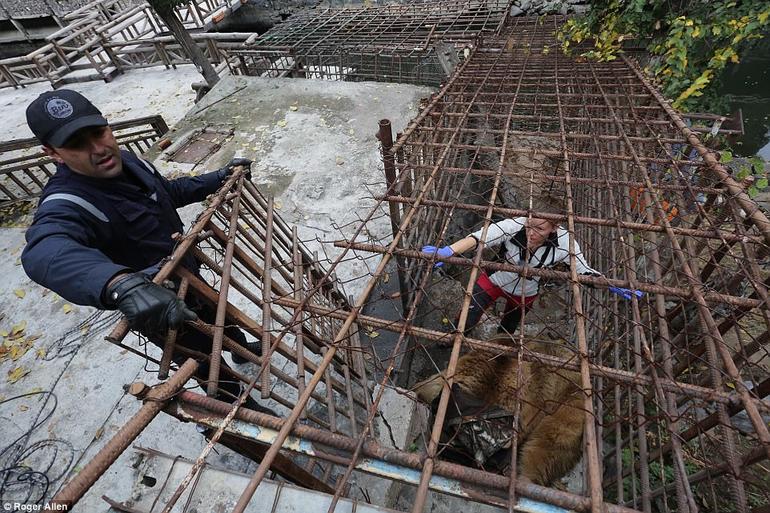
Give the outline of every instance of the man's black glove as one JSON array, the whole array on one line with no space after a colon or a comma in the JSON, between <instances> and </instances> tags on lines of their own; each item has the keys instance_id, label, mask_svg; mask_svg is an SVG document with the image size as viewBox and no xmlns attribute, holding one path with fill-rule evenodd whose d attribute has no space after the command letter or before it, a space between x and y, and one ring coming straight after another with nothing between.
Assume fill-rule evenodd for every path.
<instances>
[{"instance_id":1,"label":"man's black glove","mask_svg":"<svg viewBox=\"0 0 770 513\"><path fill-rule=\"evenodd\" d=\"M148 332L165 334L169 329L178 329L187 320L197 320L197 315L181 300L172 291L150 281L146 275L139 273L134 273L127 275L108 287L107 294L110 302L116 306L126 317L130 328Z\"/></svg>"},{"instance_id":2,"label":"man's black glove","mask_svg":"<svg viewBox=\"0 0 770 513\"><path fill-rule=\"evenodd\" d=\"M250 167L252 163L252 160L245 158L233 158L227 165L217 170L218 175L221 181L223 181L233 173L234 167L241 166L245 167L245 177L247 180L251 180L251 174Z\"/></svg>"}]
</instances>

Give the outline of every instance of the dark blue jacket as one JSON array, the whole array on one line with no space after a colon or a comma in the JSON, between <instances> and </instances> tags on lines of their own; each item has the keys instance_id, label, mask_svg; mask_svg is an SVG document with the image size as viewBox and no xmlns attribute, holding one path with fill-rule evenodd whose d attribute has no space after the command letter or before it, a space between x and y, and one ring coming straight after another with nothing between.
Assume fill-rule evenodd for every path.
<instances>
[{"instance_id":1,"label":"dark blue jacket","mask_svg":"<svg viewBox=\"0 0 770 513\"><path fill-rule=\"evenodd\" d=\"M202 200L218 189L222 182L219 172L170 180L163 178L152 165L128 152L122 151L123 171L145 186L141 188L130 180L94 178L75 173L65 165L57 165L57 171L45 186L32 224L26 233L27 244L21 258L24 269L31 279L74 303L104 308L102 293L107 283L118 273L140 271L155 265L172 253L175 243L170 236L176 232L183 233L183 224L175 209ZM183 264L195 271L198 265L191 257Z\"/></svg>"}]
</instances>

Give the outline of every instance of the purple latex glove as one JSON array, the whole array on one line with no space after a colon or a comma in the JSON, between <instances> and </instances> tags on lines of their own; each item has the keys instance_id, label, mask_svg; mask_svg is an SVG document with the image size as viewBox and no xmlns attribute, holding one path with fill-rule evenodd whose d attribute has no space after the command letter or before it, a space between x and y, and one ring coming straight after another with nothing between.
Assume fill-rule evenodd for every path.
<instances>
[{"instance_id":1,"label":"purple latex glove","mask_svg":"<svg viewBox=\"0 0 770 513\"><path fill-rule=\"evenodd\" d=\"M629 288L613 287L612 286L607 288L612 293L616 294L627 300L630 300L634 294L638 298L642 298L644 295L643 291L627 289Z\"/></svg>"},{"instance_id":2,"label":"purple latex glove","mask_svg":"<svg viewBox=\"0 0 770 513\"><path fill-rule=\"evenodd\" d=\"M431 255L435 254L437 257L446 258L453 256L454 252L450 246L445 246L438 248L434 246L430 245L425 245L420 251ZM438 262L433 266L436 268L443 266L445 264L442 262Z\"/></svg>"}]
</instances>

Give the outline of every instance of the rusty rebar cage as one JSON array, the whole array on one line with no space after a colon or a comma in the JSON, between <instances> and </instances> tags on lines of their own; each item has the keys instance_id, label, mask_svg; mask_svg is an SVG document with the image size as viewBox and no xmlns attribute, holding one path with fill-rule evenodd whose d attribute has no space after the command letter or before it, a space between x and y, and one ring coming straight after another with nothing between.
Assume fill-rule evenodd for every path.
<instances>
[{"instance_id":1,"label":"rusty rebar cage","mask_svg":"<svg viewBox=\"0 0 770 513\"><path fill-rule=\"evenodd\" d=\"M156 280L174 276L218 304L218 322L193 325L213 336L214 352L197 357L217 362L224 346L262 366L254 376L232 375L290 410L279 418L233 406L189 391L170 396L167 388L153 394L169 401L164 411L214 430L212 441L231 435L249 439L249 426L260 426L261 462L233 511L242 513L270 469L289 468L291 479L333 488L332 512L356 470L415 485L410 511L422 512L431 493L437 492L513 510L545 509L532 500L575 511L751 511L769 504L767 462L770 452L767 343L770 333L767 298L770 221L637 68L626 58L600 64L562 55L555 38L562 17L510 19L497 36L484 38L393 144L387 122L380 123L386 181L371 186L377 201L367 216L353 226L339 226L338 250L318 263L254 187L237 172L213 200ZM566 490L526 482L517 463L519 416L525 405L523 373L514 394L511 463L505 473L454 460L442 435L455 394L452 384L463 353L534 364L568 380L579 393L583 479ZM480 245L470 253L443 258L444 272L434 270L437 257L419 251L424 244L444 245L510 216L554 220L562 225L571 250L563 268L543 268L497 260ZM423 450L413 452L381 447L370 438L383 390L407 385L439 371L446 371ZM506 345L484 334L498 324L494 314L468 335L464 335L474 283L482 272L509 271L541 279L540 297ZM369 279L355 301L347 301L333 278L337 269L357 259L371 263ZM269 342L260 356L241 349L222 333L231 322ZM207 284L176 266L189 251L204 264ZM374 362L372 347L384 339L364 335L372 330L392 334L389 357ZM577 242L587 260L601 275L578 274ZM68 503L83 493L83 482L64 489L56 499ZM399 309L401 320L393 321L372 314L378 305ZM400 278L395 294L372 293L393 274ZM376 238L372 226L387 219L393 227L392 237ZM214 394L220 375L213 364L207 392ZM625 298L611 293L609 286L641 291ZM80 472L95 479L103 468L98 462ZM299 476L306 457L320 462ZM402 369L395 368L398 355L410 355ZM287 385L280 393L269 384L279 381ZM161 370L168 365L171 347L167 346ZM540 348L558 345L558 354Z\"/></svg>"},{"instance_id":2,"label":"rusty rebar cage","mask_svg":"<svg viewBox=\"0 0 770 513\"><path fill-rule=\"evenodd\" d=\"M235 73L260 76L287 76L353 81L378 81L408 83L439 86L447 78L435 49L437 43L451 45L459 51L458 59L463 57L462 50L474 46L480 38L497 34L506 18L510 5L509 0L476 1L443 0L438 2L399 4L369 7L310 9L298 13L240 49L232 52L231 70Z\"/></svg>"},{"instance_id":3,"label":"rusty rebar cage","mask_svg":"<svg viewBox=\"0 0 770 513\"><path fill-rule=\"evenodd\" d=\"M767 424L768 362L767 252L769 237L767 218L628 59L600 64L564 57L554 38L560 19L515 19L499 38L487 38L395 144L390 156L398 173L384 199L399 205L396 243L380 246L350 245L408 259L404 269L412 302L420 296L431 298L420 314L427 321L431 310L440 310L445 319L457 319L456 331L463 332L475 278L483 271L508 270L567 284L559 290L542 294L547 307L525 313L526 329L516 336L517 348L496 350L554 368L580 371L580 388L584 391L586 494L594 511L605 501L649 511L745 511L768 502L768 470L760 463L770 452ZM463 274L464 301L459 314L441 304L447 292L425 276L430 270L417 250L424 244L446 245L475 229L487 230L495 220L519 216L559 220L602 277L578 276L575 255L562 271L499 263L479 249L470 258L447 258L446 262L471 268ZM572 357L560 359L533 351L526 346L555 332L570 341ZM428 458L439 455L439 434L450 397L447 386L437 412ZM451 376L466 340L455 331L446 372ZM627 287L646 293L626 300L608 293L607 286ZM553 315L555 305L562 305L565 315ZM429 338L419 338L415 347L423 347Z\"/></svg>"}]
</instances>

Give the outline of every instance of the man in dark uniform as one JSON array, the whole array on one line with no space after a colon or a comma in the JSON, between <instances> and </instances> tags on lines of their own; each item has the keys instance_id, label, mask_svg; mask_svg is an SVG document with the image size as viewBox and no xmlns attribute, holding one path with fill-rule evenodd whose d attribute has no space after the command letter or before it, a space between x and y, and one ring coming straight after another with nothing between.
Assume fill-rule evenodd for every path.
<instances>
[{"instance_id":1,"label":"man in dark uniform","mask_svg":"<svg viewBox=\"0 0 770 513\"><path fill-rule=\"evenodd\" d=\"M43 151L57 163L57 170L43 190L33 222L26 234L27 243L21 258L24 269L32 280L54 291L69 301L102 309L118 309L125 315L131 328L141 332L162 348L168 329L180 329L177 344L208 354L211 350L211 340L194 329L184 329L184 321L199 318L210 324L214 323L215 309L195 293L188 295L187 304L176 297L175 292L150 281L161 261L172 253L175 243L171 235L183 232L183 224L175 209L203 200L217 190L236 166L250 166L249 159L233 159L226 167L200 176L166 180L152 165L129 152L120 150L107 121L93 104L79 93L69 90L58 90L42 94L27 107L27 124L43 146ZM242 330L228 326L226 336L260 354L259 342L248 344ZM221 399L231 401L241 393L240 385L222 380L219 387ZM198 273L199 263L188 254L182 264L194 273ZM208 379L208 364L201 362L197 374L199 382ZM249 397L245 406L269 412ZM186 358L176 354L175 361L180 363Z\"/></svg>"}]
</instances>

